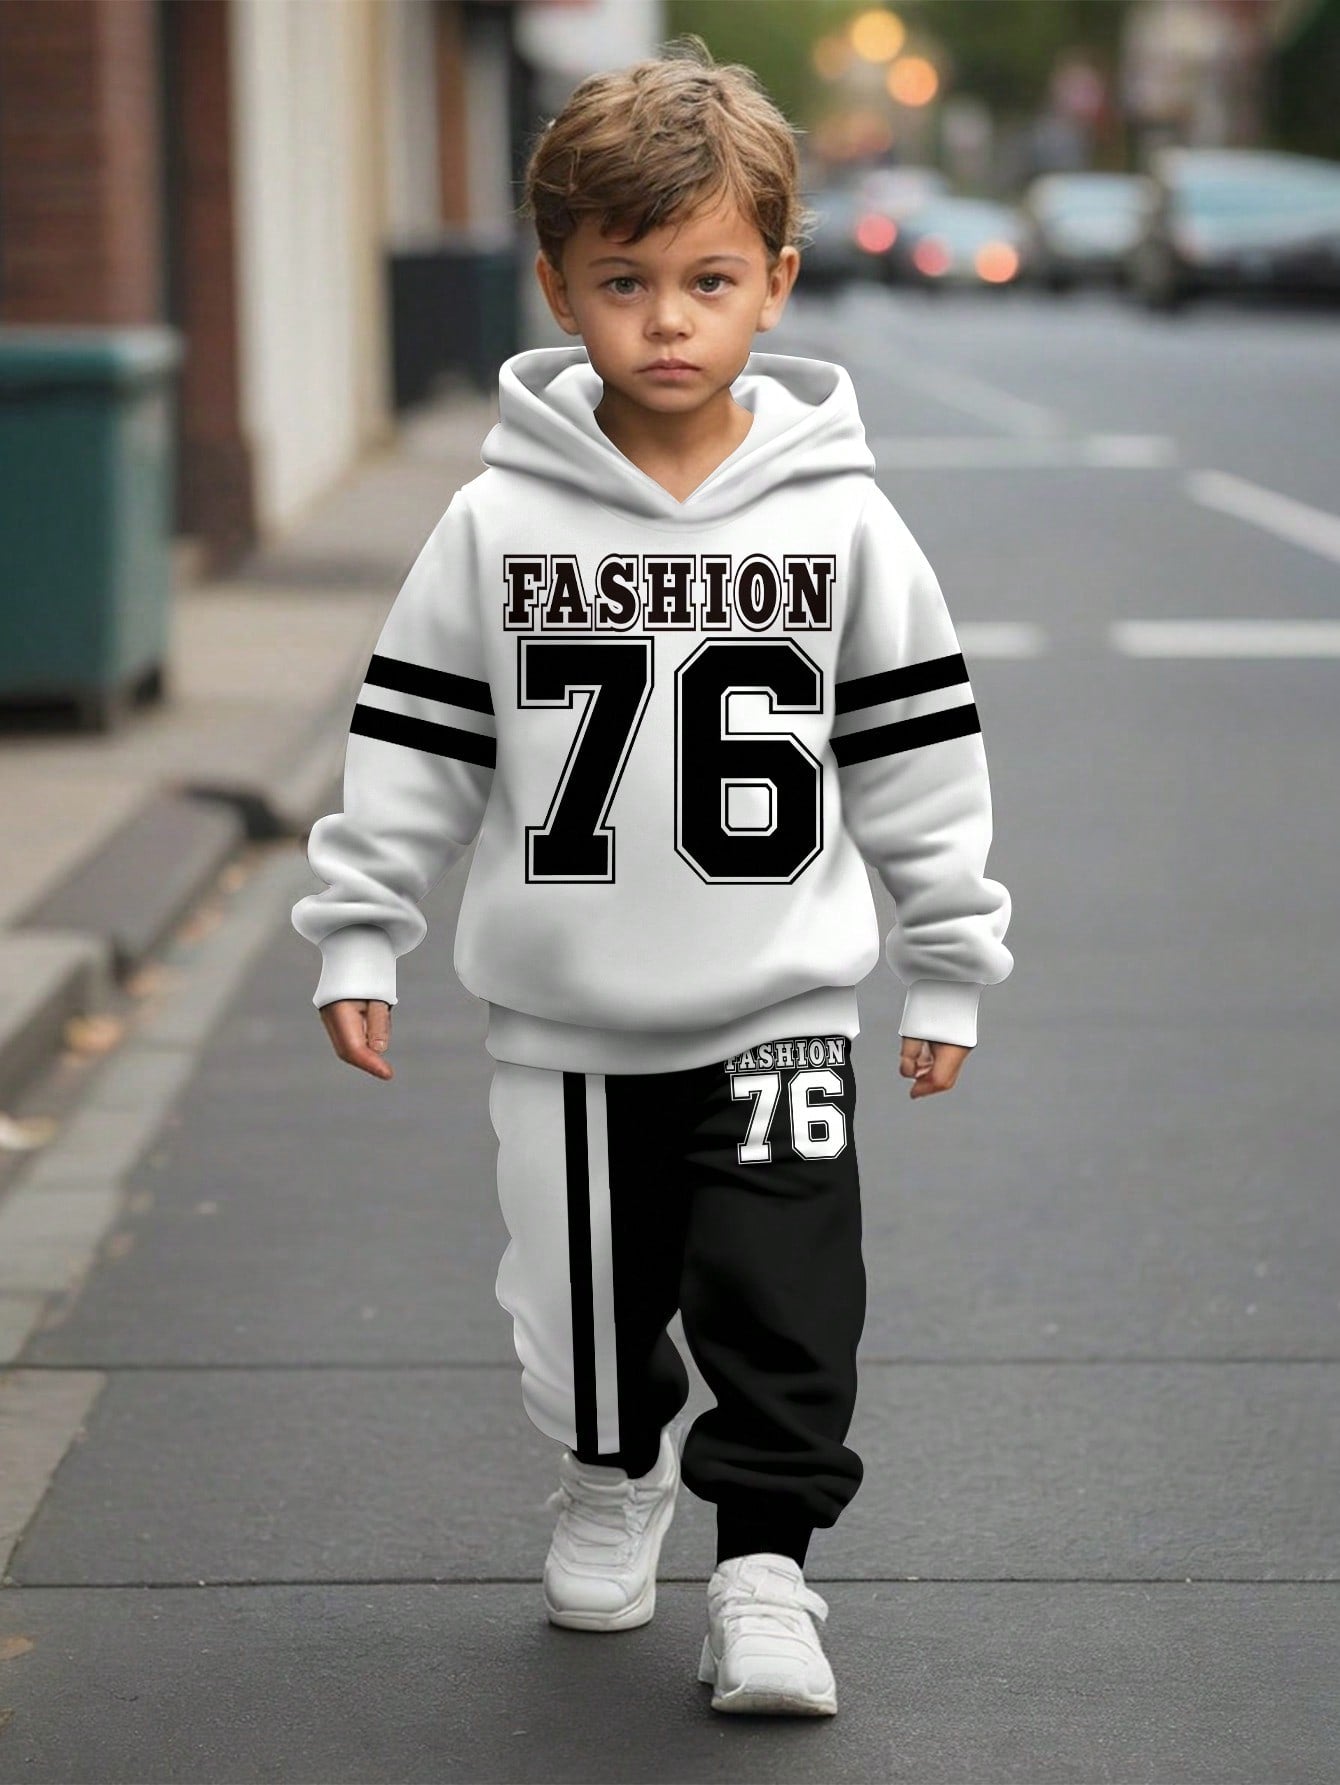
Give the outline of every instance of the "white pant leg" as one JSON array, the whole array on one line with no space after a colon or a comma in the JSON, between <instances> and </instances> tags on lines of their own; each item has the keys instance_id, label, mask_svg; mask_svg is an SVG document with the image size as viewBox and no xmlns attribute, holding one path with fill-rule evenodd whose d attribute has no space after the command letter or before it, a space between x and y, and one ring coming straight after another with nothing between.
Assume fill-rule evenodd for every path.
<instances>
[{"instance_id":1,"label":"white pant leg","mask_svg":"<svg viewBox=\"0 0 1340 1785\"><path fill-rule=\"evenodd\" d=\"M512 1319L514 1344L521 1366L524 1411L537 1428L575 1450L581 1443L605 1455L620 1449L604 1076L572 1074L496 1061L488 1108L499 1144L498 1189L500 1209L510 1237L498 1269L494 1295Z\"/></svg>"}]
</instances>

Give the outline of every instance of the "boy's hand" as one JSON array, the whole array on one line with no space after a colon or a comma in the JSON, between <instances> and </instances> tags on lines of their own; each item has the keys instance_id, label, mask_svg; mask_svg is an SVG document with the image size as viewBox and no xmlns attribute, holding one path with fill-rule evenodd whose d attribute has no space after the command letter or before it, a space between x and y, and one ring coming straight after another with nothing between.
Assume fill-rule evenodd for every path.
<instances>
[{"instance_id":1,"label":"boy's hand","mask_svg":"<svg viewBox=\"0 0 1340 1785\"><path fill-rule=\"evenodd\" d=\"M379 1078L388 1080L394 1077L393 1070L382 1055L390 1040L391 1006L380 1000L343 999L321 1006L319 1013L339 1058Z\"/></svg>"},{"instance_id":2,"label":"boy's hand","mask_svg":"<svg viewBox=\"0 0 1340 1785\"><path fill-rule=\"evenodd\" d=\"M903 1037L901 1046L900 1073L904 1078L916 1078L909 1095L912 1100L954 1088L963 1063L972 1049L954 1044Z\"/></svg>"}]
</instances>

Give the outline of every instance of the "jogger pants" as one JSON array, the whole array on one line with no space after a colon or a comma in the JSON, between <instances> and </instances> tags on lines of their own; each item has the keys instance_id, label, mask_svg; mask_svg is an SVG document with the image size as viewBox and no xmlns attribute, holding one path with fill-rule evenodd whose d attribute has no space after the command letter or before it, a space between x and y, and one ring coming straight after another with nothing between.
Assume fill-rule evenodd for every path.
<instances>
[{"instance_id":1,"label":"jogger pants","mask_svg":"<svg viewBox=\"0 0 1340 1785\"><path fill-rule=\"evenodd\" d=\"M691 1355L717 1402L690 1426L681 1453L682 1478L693 1493L717 1506L718 1557L767 1548L804 1557L811 1529L833 1525L861 1484L862 1460L846 1443L857 1388L856 1351L865 1318L866 1290L854 1121L855 1083L847 1037L806 1037L759 1046L724 1062L672 1073L601 1075L496 1063L489 1109L499 1144L498 1181L501 1212L510 1236L497 1273L496 1299L512 1317L524 1409L535 1425L589 1463L617 1463L639 1476L655 1464L662 1430L688 1400L689 1374L666 1326L678 1308Z\"/></svg>"}]
</instances>

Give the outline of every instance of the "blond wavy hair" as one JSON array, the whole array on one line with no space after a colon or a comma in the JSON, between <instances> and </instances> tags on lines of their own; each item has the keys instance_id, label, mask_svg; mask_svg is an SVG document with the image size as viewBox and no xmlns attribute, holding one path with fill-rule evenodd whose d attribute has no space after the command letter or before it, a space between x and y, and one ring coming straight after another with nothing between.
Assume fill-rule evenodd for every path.
<instances>
[{"instance_id":1,"label":"blond wavy hair","mask_svg":"<svg viewBox=\"0 0 1340 1785\"><path fill-rule=\"evenodd\" d=\"M595 218L601 234L619 233L635 243L653 229L679 221L722 200L732 200L762 234L770 271L784 245L801 246L817 217L801 203L797 134L769 97L754 72L743 64L717 64L701 35L687 33L661 46L661 53L618 70L590 74L576 85L558 115L542 127L529 150L520 215L533 219L540 247L554 268L561 269L563 245L587 217Z\"/></svg>"}]
</instances>

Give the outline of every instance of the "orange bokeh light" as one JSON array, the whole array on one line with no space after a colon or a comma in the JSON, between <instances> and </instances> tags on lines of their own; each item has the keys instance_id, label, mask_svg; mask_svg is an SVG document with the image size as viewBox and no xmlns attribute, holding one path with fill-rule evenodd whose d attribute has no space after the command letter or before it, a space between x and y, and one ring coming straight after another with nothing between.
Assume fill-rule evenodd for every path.
<instances>
[{"instance_id":1,"label":"orange bokeh light","mask_svg":"<svg viewBox=\"0 0 1340 1785\"><path fill-rule=\"evenodd\" d=\"M856 16L849 28L849 40L857 55L863 60L870 62L888 61L898 53L906 39L906 28L897 16L884 8L873 8Z\"/></svg>"},{"instance_id":2,"label":"orange bokeh light","mask_svg":"<svg viewBox=\"0 0 1340 1785\"><path fill-rule=\"evenodd\" d=\"M852 49L846 39L836 34L831 34L816 41L811 52L812 64L822 79L836 81L845 73L852 60Z\"/></svg>"},{"instance_id":3,"label":"orange bokeh light","mask_svg":"<svg viewBox=\"0 0 1340 1785\"><path fill-rule=\"evenodd\" d=\"M933 64L922 56L907 56L898 58L889 68L886 79L887 89L891 97L903 104L915 107L927 105L939 91L939 75Z\"/></svg>"},{"instance_id":4,"label":"orange bokeh light","mask_svg":"<svg viewBox=\"0 0 1340 1785\"><path fill-rule=\"evenodd\" d=\"M1019 257L1015 249L1007 242L987 242L977 252L974 263L979 276L985 281L991 283L1003 283L1013 278L1019 269Z\"/></svg>"}]
</instances>

